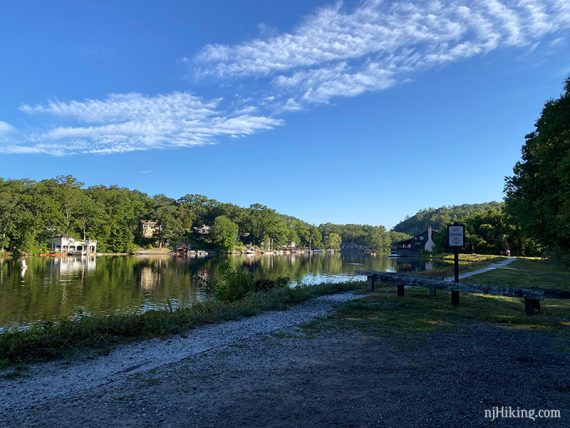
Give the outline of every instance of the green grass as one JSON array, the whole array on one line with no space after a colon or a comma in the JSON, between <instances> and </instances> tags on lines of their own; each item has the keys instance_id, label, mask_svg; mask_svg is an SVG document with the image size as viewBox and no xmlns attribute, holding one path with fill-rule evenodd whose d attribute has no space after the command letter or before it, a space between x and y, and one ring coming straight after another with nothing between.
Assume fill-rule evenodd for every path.
<instances>
[{"instance_id":1,"label":"green grass","mask_svg":"<svg viewBox=\"0 0 570 428\"><path fill-rule=\"evenodd\" d=\"M283 310L317 296L364 287L362 283L349 282L340 284L325 284L292 288L284 288L251 294L241 300L233 302L210 302L170 311L151 311L139 314L125 314L100 317L87 317L76 321L66 320L55 323L46 323L35 325L28 331L8 331L0 334L0 367L7 367L23 362L37 362L70 357L87 353L104 354L117 345L137 340L159 337L164 338L183 332L197 326L252 316L268 310Z\"/></svg>"},{"instance_id":2,"label":"green grass","mask_svg":"<svg viewBox=\"0 0 570 428\"><path fill-rule=\"evenodd\" d=\"M449 292L438 291L435 298L429 296L427 290L417 289L408 289L404 298L396 297L394 287L386 287L377 293L359 301L350 302L338 308L334 315L309 327L322 326L357 329L383 335L427 333L439 329L449 329L459 322L473 321L489 323L515 329L534 330L570 336L570 299L545 299L541 304L541 310L536 315L528 316L524 313L524 302L518 298L461 293L459 306L451 306ZM468 278L468 282L492 284L511 287L535 287L566 290L570 290L570 270L539 259L516 259L505 267ZM475 257L468 255L462 255L464 266L471 268L475 265L488 263L496 260L493 256Z\"/></svg>"},{"instance_id":3,"label":"green grass","mask_svg":"<svg viewBox=\"0 0 570 428\"><path fill-rule=\"evenodd\" d=\"M570 291L570 269L555 265L545 260L533 259L518 259L508 265L482 274L473 276L469 278L470 282L485 284L496 284L505 286L522 288L535 287Z\"/></svg>"},{"instance_id":4,"label":"green grass","mask_svg":"<svg viewBox=\"0 0 570 428\"><path fill-rule=\"evenodd\" d=\"M529 316L525 315L522 299L461 293L459 306L450 305L450 293L439 291L436 297L429 297L427 290L415 289L406 290L406 297L396 297L394 287L388 287L363 299L349 302L337 308L334 314L329 317L311 323L304 327L308 331L318 330L325 328L355 329L383 336L404 336L432 332L438 329L453 329L458 322L484 322L515 329L540 331L570 336L570 305L568 301L551 300L542 302L542 309L537 315Z\"/></svg>"},{"instance_id":5,"label":"green grass","mask_svg":"<svg viewBox=\"0 0 570 428\"><path fill-rule=\"evenodd\" d=\"M505 256L491 255L469 254L459 254L459 260L460 272L464 272L476 270L487 266L490 264L504 260ZM422 272L421 275L441 278L442 277L452 276L454 273L454 254L446 254L444 255L436 255L425 259L444 263L446 265L435 268L434 270Z\"/></svg>"}]
</instances>

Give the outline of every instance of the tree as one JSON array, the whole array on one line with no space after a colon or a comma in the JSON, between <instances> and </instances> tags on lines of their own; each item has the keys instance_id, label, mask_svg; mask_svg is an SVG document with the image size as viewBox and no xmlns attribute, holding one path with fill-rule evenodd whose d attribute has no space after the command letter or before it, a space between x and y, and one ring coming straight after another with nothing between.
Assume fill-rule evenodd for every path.
<instances>
[{"instance_id":1,"label":"tree","mask_svg":"<svg viewBox=\"0 0 570 428\"><path fill-rule=\"evenodd\" d=\"M186 211L180 211L175 200L163 195L157 195L153 198L154 204L151 216L159 223L158 234L158 240L160 248L167 243L182 239L184 234L189 229L188 224L182 221L183 219L180 214Z\"/></svg>"},{"instance_id":2,"label":"tree","mask_svg":"<svg viewBox=\"0 0 570 428\"><path fill-rule=\"evenodd\" d=\"M325 241L325 245L327 249L339 249L341 245L342 241L341 237L339 234L332 232L326 237Z\"/></svg>"},{"instance_id":3,"label":"tree","mask_svg":"<svg viewBox=\"0 0 570 428\"><path fill-rule=\"evenodd\" d=\"M463 222L467 217L480 212L485 212L491 209L498 209L502 207L503 203L499 202L487 202L489 203L453 205L455 206L422 209L412 216L407 217L393 228L393 232L401 232L411 236L419 235L427 230L430 224L435 231L444 230L447 226L455 221Z\"/></svg>"},{"instance_id":4,"label":"tree","mask_svg":"<svg viewBox=\"0 0 570 428\"><path fill-rule=\"evenodd\" d=\"M522 158L513 168L513 176L506 178L505 188L507 211L518 223L525 233L539 242L552 253L562 255L570 262L570 76L565 83L565 91L558 99L547 101L541 115L535 125L535 130L525 137L525 143L522 149Z\"/></svg>"},{"instance_id":5,"label":"tree","mask_svg":"<svg viewBox=\"0 0 570 428\"><path fill-rule=\"evenodd\" d=\"M227 217L222 215L215 218L211 231L211 235L212 241L221 251L230 252L234 249L238 238L238 225Z\"/></svg>"}]
</instances>

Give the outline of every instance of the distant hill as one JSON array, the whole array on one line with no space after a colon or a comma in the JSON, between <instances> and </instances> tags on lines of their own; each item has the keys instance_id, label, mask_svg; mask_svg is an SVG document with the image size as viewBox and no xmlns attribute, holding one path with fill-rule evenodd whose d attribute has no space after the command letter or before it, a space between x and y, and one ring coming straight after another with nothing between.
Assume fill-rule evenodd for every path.
<instances>
[{"instance_id":1,"label":"distant hill","mask_svg":"<svg viewBox=\"0 0 570 428\"><path fill-rule=\"evenodd\" d=\"M446 225L455 221L460 221L464 218L480 212L484 212L489 210L503 208L504 202L487 202L489 203L470 204L466 204L450 206L446 206L438 208L429 208L418 211L415 215L406 218L391 229L395 232L405 233L411 235L417 235L425 231L431 223L433 230L442 230Z\"/></svg>"}]
</instances>

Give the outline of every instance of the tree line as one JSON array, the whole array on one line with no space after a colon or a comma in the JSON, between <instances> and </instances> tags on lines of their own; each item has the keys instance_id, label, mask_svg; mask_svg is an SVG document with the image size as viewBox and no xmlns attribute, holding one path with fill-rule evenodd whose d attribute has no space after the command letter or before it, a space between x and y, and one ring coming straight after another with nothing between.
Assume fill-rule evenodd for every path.
<instances>
[{"instance_id":1,"label":"tree line","mask_svg":"<svg viewBox=\"0 0 570 428\"><path fill-rule=\"evenodd\" d=\"M254 204L246 208L229 203L220 202L202 195L189 194L177 199L161 195L150 196L142 192L116 186L98 186L86 187L72 176L60 176L55 178L36 181L26 179L16 180L0 180L0 250L6 250L16 253L39 253L47 251L48 239L55 236L67 236L97 240L99 252L130 252L139 247L172 245L184 243L215 248L221 251L231 251L244 245L277 249L294 245L305 248L340 248L343 242L355 241L374 251L388 251L392 234L382 226L350 225L313 225L293 217L281 214L261 204ZM150 239L144 237L141 228L141 220L152 220L158 222L155 235ZM192 229L203 225L211 226L208 236L197 236Z\"/></svg>"},{"instance_id":2,"label":"tree line","mask_svg":"<svg viewBox=\"0 0 570 428\"><path fill-rule=\"evenodd\" d=\"M525 255L530 256L541 255L543 251L542 245L526 233L512 216L508 213L504 202L491 202L478 204L466 204L421 210L413 216L407 218L395 226L393 230L415 235L424 232L431 224L434 231L434 241L436 245L435 252L444 252L448 251L446 240L447 225L458 222L466 225L466 246L464 250L468 252L483 254L504 254L508 251L514 255Z\"/></svg>"}]
</instances>

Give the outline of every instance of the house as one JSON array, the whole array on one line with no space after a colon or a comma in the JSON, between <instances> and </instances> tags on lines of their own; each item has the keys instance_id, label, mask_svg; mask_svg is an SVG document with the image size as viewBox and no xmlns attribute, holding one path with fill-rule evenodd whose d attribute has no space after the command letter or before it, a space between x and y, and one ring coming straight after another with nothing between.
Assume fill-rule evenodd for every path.
<instances>
[{"instance_id":1,"label":"house","mask_svg":"<svg viewBox=\"0 0 570 428\"><path fill-rule=\"evenodd\" d=\"M193 227L194 232L199 235L209 235L211 227L212 226L203 225L200 227Z\"/></svg>"},{"instance_id":2,"label":"house","mask_svg":"<svg viewBox=\"0 0 570 428\"><path fill-rule=\"evenodd\" d=\"M95 254L97 249L97 241L93 240L78 240L66 236L52 237L48 241L48 246L51 251L55 253L64 253L72 255L82 255Z\"/></svg>"},{"instance_id":3,"label":"house","mask_svg":"<svg viewBox=\"0 0 570 428\"><path fill-rule=\"evenodd\" d=\"M142 220L140 221L141 233L143 238L150 239L154 237L160 232L161 226L159 222L154 220Z\"/></svg>"},{"instance_id":4,"label":"house","mask_svg":"<svg viewBox=\"0 0 570 428\"><path fill-rule=\"evenodd\" d=\"M393 255L404 256L415 256L419 255L421 251L433 252L435 244L432 238L433 236L433 231L431 225L430 225L427 231L413 237L407 240L396 242L391 244L391 252Z\"/></svg>"}]
</instances>

